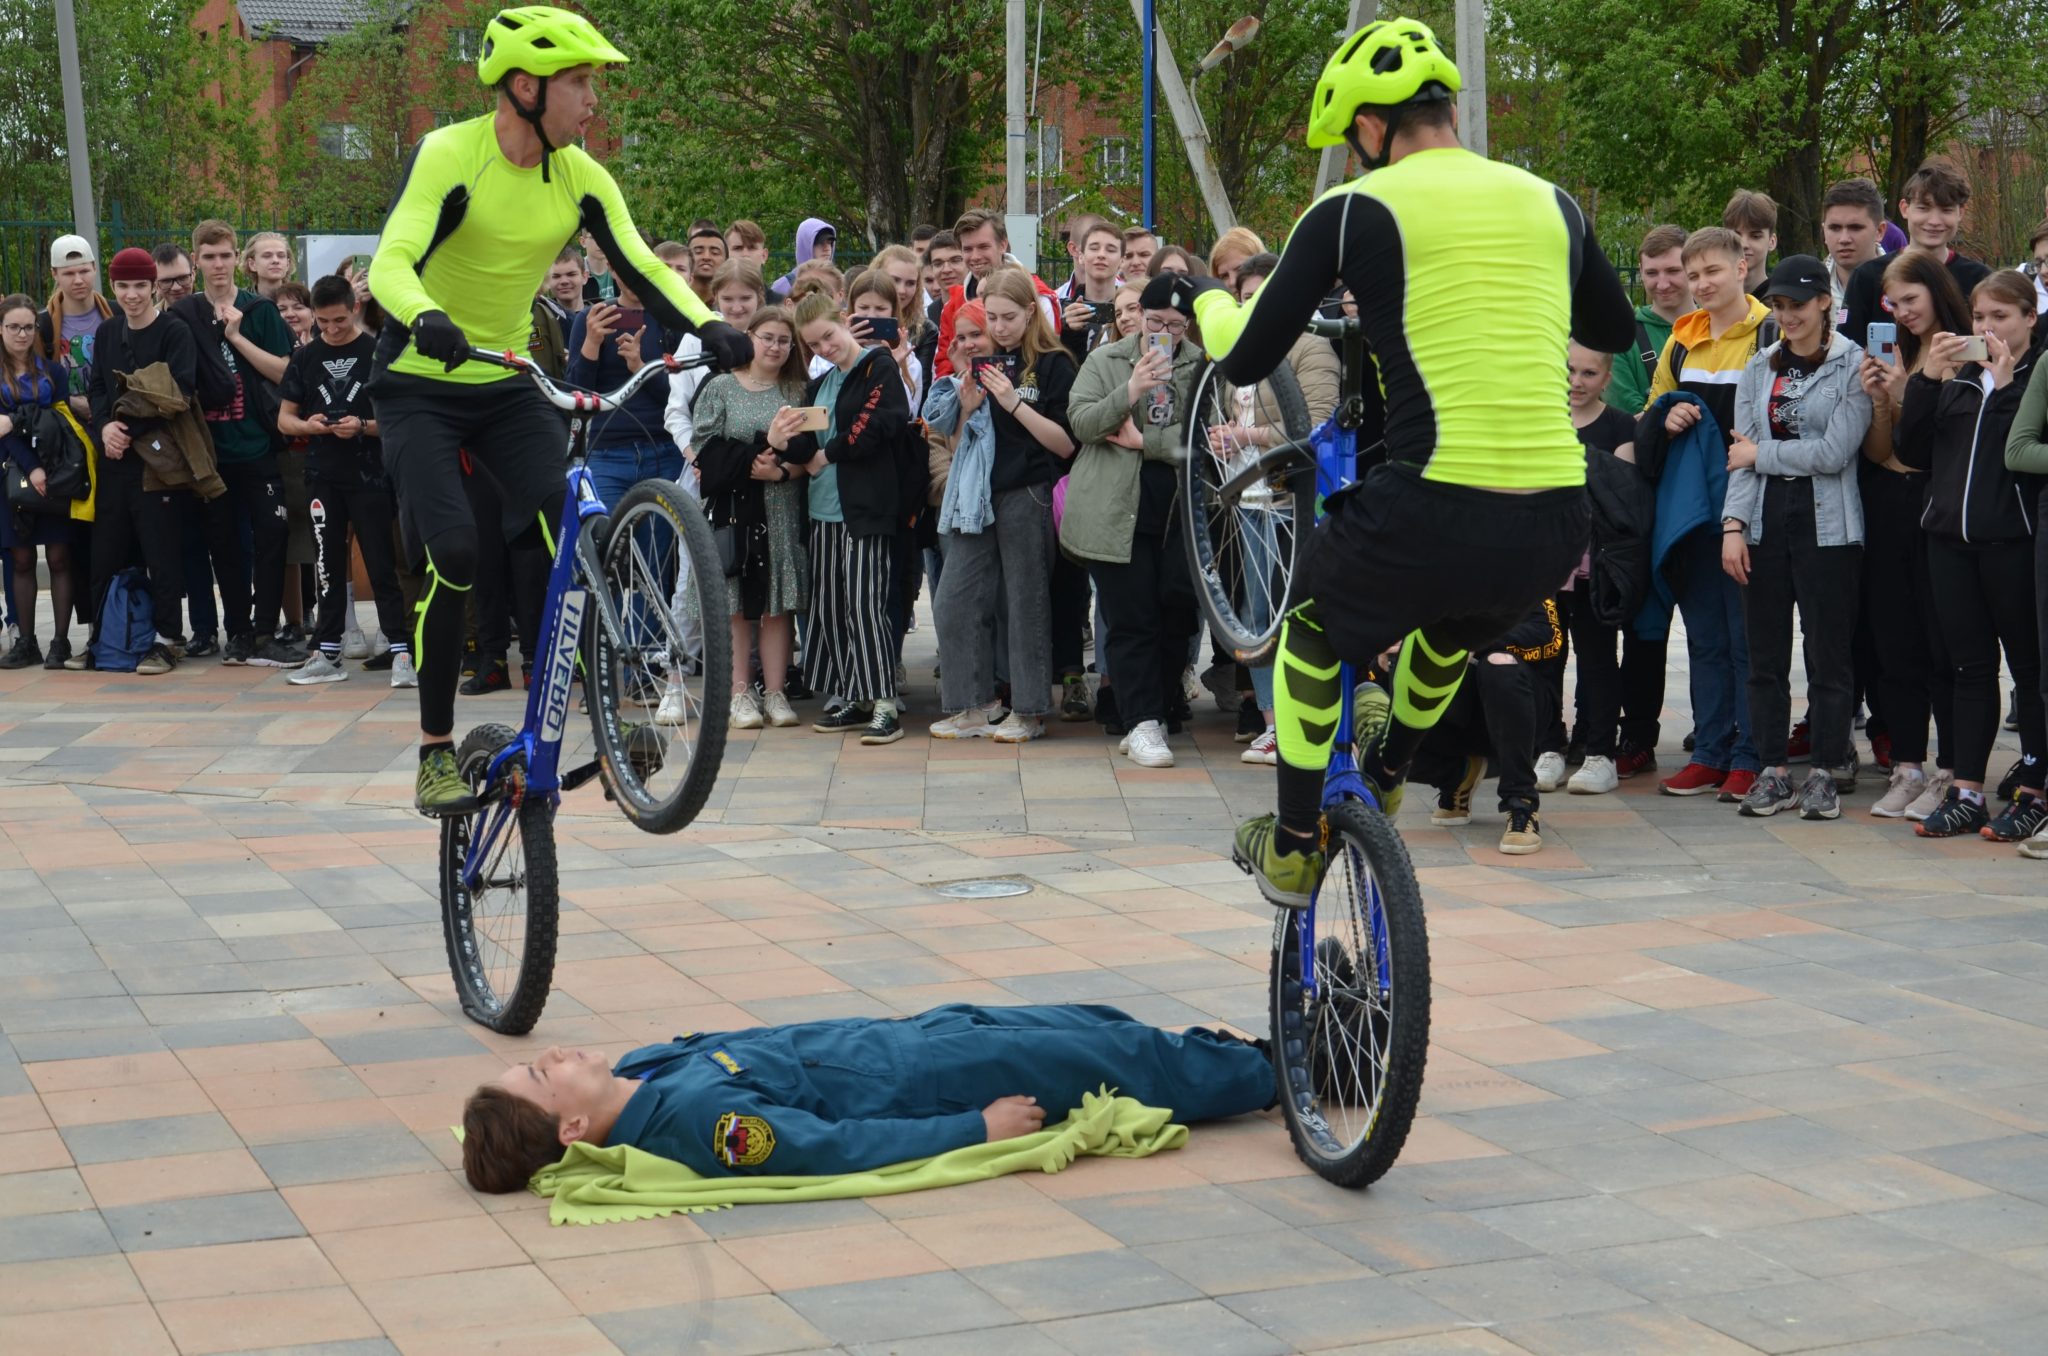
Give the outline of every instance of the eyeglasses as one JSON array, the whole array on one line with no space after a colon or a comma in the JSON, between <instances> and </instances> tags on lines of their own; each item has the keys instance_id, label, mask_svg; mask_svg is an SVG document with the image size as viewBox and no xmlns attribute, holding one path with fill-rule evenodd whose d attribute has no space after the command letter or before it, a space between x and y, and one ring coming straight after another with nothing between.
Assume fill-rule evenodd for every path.
<instances>
[{"instance_id":1,"label":"eyeglasses","mask_svg":"<svg viewBox=\"0 0 2048 1356\"><path fill-rule=\"evenodd\" d=\"M1149 316L1143 320L1143 328L1150 333L1167 333L1179 336L1184 335L1189 327L1185 320L1173 322L1164 322Z\"/></svg>"},{"instance_id":2,"label":"eyeglasses","mask_svg":"<svg viewBox=\"0 0 2048 1356\"><path fill-rule=\"evenodd\" d=\"M190 288L195 275L189 271L184 274L160 277L156 281L158 286L164 288Z\"/></svg>"},{"instance_id":3,"label":"eyeglasses","mask_svg":"<svg viewBox=\"0 0 2048 1356\"><path fill-rule=\"evenodd\" d=\"M752 336L753 342L757 345L765 347L789 347L792 342L788 337L764 335L756 333Z\"/></svg>"},{"instance_id":4,"label":"eyeglasses","mask_svg":"<svg viewBox=\"0 0 2048 1356\"><path fill-rule=\"evenodd\" d=\"M34 323L28 324L8 324L0 326L0 330L10 334L34 334L36 327Z\"/></svg>"}]
</instances>

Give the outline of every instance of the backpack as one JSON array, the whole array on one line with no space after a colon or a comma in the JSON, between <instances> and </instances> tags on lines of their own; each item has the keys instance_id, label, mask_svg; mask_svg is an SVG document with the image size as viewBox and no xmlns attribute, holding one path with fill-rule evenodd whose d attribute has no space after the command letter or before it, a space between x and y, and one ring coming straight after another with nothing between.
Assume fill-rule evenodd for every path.
<instances>
[{"instance_id":1,"label":"backpack","mask_svg":"<svg viewBox=\"0 0 2048 1356\"><path fill-rule=\"evenodd\" d=\"M1635 338L1639 358L1645 368L1646 380L1653 379L1659 357L1658 348L1651 340L1645 323L1639 317L1635 323Z\"/></svg>"},{"instance_id":2,"label":"backpack","mask_svg":"<svg viewBox=\"0 0 2048 1356\"><path fill-rule=\"evenodd\" d=\"M97 670L104 672L134 672L142 659L157 642L152 599L145 571L137 566L118 571L112 578L100 608L98 634L90 649Z\"/></svg>"}]
</instances>

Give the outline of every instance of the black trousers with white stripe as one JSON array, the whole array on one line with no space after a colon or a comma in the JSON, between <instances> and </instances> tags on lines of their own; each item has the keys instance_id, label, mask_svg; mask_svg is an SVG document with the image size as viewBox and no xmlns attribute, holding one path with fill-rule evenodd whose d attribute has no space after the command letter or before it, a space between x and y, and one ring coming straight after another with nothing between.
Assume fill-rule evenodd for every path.
<instances>
[{"instance_id":1,"label":"black trousers with white stripe","mask_svg":"<svg viewBox=\"0 0 2048 1356\"><path fill-rule=\"evenodd\" d=\"M818 693L837 693L858 704L895 697L896 635L890 619L893 538L885 536L855 536L843 522L813 521L810 525L809 545L811 596L804 642L805 680Z\"/></svg>"}]
</instances>

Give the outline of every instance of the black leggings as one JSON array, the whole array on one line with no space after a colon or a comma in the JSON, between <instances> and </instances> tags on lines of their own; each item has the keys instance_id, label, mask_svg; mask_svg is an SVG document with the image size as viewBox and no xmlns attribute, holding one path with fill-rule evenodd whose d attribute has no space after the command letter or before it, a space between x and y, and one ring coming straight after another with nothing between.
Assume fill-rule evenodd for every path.
<instances>
[{"instance_id":1,"label":"black leggings","mask_svg":"<svg viewBox=\"0 0 2048 1356\"><path fill-rule=\"evenodd\" d=\"M1909 764L1925 763L1929 754L1929 718L1937 735L1939 766L1950 767L1953 675L1939 621L1930 576L1926 534L1919 525L1925 505L1927 475L1900 473L1873 467L1861 473L1860 486L1866 523L1863 589L1864 614L1873 650L1870 692L1873 716L1881 716L1896 760Z\"/></svg>"},{"instance_id":2,"label":"black leggings","mask_svg":"<svg viewBox=\"0 0 2048 1356\"><path fill-rule=\"evenodd\" d=\"M1998 676L2001 645L2016 684L2022 756L2035 765L2020 783L2031 789L2041 788L2044 737L2038 621L2034 593L2034 543L2027 541L1966 545L1946 537L1928 538L1928 562L1940 624L1953 665L1954 695L1954 771L1957 781L1983 783L2000 722L2001 704Z\"/></svg>"},{"instance_id":3,"label":"black leggings","mask_svg":"<svg viewBox=\"0 0 2048 1356\"><path fill-rule=\"evenodd\" d=\"M1749 652L1748 694L1752 737L1766 769L1786 765L1791 719L1789 687L1795 603L1803 636L1814 766L1832 769L1848 765L1853 745L1853 638L1863 551L1857 544L1819 546L1813 479L1766 478L1761 506L1761 541L1749 548L1749 583L1741 590Z\"/></svg>"},{"instance_id":4,"label":"black leggings","mask_svg":"<svg viewBox=\"0 0 2048 1356\"><path fill-rule=\"evenodd\" d=\"M1576 658L1576 725L1586 756L1614 757L1622 694L1622 670L1616 654L1621 629L1605 625L1594 618L1589 587L1581 587L1559 594L1558 600Z\"/></svg>"},{"instance_id":5,"label":"black leggings","mask_svg":"<svg viewBox=\"0 0 2048 1356\"><path fill-rule=\"evenodd\" d=\"M379 626L391 653L408 652L412 646L411 621L404 607L396 569L395 508L389 490L353 485L340 485L315 480L309 485L311 514L316 532L316 572L319 588L315 636L328 656L338 655L346 628L345 614L350 576L350 545L352 538L362 555L376 605Z\"/></svg>"},{"instance_id":6,"label":"black leggings","mask_svg":"<svg viewBox=\"0 0 2048 1356\"><path fill-rule=\"evenodd\" d=\"M1504 813L1517 806L1535 811L1541 805L1533 766L1540 725L1553 718L1547 684L1534 666L1510 655L1511 663L1494 662L1497 651L1471 660L1468 674L1437 725L1430 729L1413 761L1413 778L1441 789L1455 786L1462 776L1467 756L1491 757L1499 782L1499 809Z\"/></svg>"}]
</instances>

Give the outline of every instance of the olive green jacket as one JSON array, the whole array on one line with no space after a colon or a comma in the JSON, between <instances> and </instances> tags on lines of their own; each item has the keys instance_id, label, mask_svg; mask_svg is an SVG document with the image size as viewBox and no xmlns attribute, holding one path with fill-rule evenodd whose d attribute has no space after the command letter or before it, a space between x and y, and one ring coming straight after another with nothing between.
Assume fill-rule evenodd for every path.
<instances>
[{"instance_id":1,"label":"olive green jacket","mask_svg":"<svg viewBox=\"0 0 2048 1356\"><path fill-rule=\"evenodd\" d=\"M1139 470L1142 461L1160 461L1178 465L1185 457L1183 425L1179 420L1164 427L1147 424L1143 404L1130 402L1127 388L1143 343L1142 333L1097 348L1087 356L1068 398L1068 418L1074 437L1081 445L1070 470L1060 535L1061 549L1076 560L1128 564L1139 502ZM1199 344L1185 339L1176 347L1172 377L1179 415L1185 413L1200 358ZM1134 420L1143 433L1143 452L1110 444L1107 440L1128 419Z\"/></svg>"}]
</instances>

